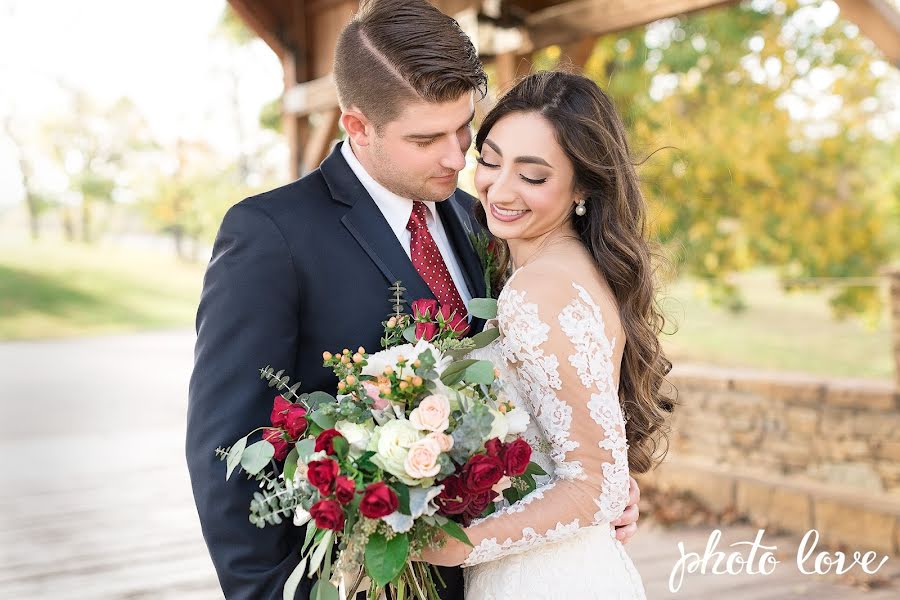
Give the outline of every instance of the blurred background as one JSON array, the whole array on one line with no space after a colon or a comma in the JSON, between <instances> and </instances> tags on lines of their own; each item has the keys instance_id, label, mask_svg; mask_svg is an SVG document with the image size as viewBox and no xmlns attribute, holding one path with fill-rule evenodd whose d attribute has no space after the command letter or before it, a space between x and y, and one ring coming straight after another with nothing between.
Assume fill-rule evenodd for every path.
<instances>
[{"instance_id":1,"label":"blurred background","mask_svg":"<svg viewBox=\"0 0 900 600\"><path fill-rule=\"evenodd\" d=\"M669 1L448 0L435 2L476 41L492 83L479 115L517 76L563 63L582 69L612 95L627 125L651 215L651 229L666 258L659 301L669 319L663 342L675 366L671 379L681 393L669 453L662 467L642 478L642 530L629 547L653 597L675 597L666 586L681 542L701 553L712 529L721 528L726 542L752 540L758 527L783 551L784 564L770 577L689 576L677 596L691 598L897 597L900 579L900 439L900 1ZM39 1L0 0L0 454L4 457L0 504L0 596L12 598L221 597L197 522L183 458L184 416L198 298L214 235L226 210L244 197L285 183L314 168L341 135L330 70L334 39L358 4L350 0ZM874 550L894 558L877 575L800 576L792 552L811 527L829 550ZM472 192L473 151L460 185Z\"/></svg>"}]
</instances>

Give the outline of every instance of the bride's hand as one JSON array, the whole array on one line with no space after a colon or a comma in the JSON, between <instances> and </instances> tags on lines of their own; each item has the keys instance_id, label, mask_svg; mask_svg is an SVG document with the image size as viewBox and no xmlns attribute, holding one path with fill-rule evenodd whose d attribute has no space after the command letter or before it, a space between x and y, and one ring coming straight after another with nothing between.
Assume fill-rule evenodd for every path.
<instances>
[{"instance_id":1,"label":"bride's hand","mask_svg":"<svg viewBox=\"0 0 900 600\"><path fill-rule=\"evenodd\" d=\"M441 549L430 547L425 549L417 555L413 555L412 560L427 562L434 565L447 567L460 565L464 562L470 551L471 547L443 533L443 538L446 542Z\"/></svg>"},{"instance_id":2,"label":"bride's hand","mask_svg":"<svg viewBox=\"0 0 900 600\"><path fill-rule=\"evenodd\" d=\"M630 477L629 501L628 505L623 513L617 520L613 521L613 525L616 526L616 538L624 544L628 542L637 531L637 523L639 515L639 509L638 504L640 497L640 490L635 479Z\"/></svg>"}]
</instances>

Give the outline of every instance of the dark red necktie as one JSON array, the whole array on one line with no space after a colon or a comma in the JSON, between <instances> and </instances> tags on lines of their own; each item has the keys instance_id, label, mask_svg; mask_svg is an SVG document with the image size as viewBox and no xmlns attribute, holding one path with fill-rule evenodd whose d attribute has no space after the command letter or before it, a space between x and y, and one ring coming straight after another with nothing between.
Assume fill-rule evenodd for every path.
<instances>
[{"instance_id":1,"label":"dark red necktie","mask_svg":"<svg viewBox=\"0 0 900 600\"><path fill-rule=\"evenodd\" d=\"M437 245L427 227L426 216L428 209L422 201L414 201L411 215L406 228L411 232L411 258L413 265L430 289L441 306L448 306L458 314L466 318L467 312L464 303L454 283Z\"/></svg>"}]
</instances>

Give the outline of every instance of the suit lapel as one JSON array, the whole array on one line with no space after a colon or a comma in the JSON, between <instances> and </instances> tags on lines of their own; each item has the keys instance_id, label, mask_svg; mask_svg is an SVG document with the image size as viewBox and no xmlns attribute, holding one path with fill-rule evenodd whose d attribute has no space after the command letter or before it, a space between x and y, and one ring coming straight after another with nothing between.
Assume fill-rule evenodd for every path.
<instances>
[{"instance_id":1,"label":"suit lapel","mask_svg":"<svg viewBox=\"0 0 900 600\"><path fill-rule=\"evenodd\" d=\"M388 287L398 280L407 289L405 297L408 302L421 298L435 298L427 285L415 269L405 251L374 201L349 167L340 152L339 143L330 155L321 165L321 170L334 199L348 206L349 210L341 217L341 222L385 277L385 300L388 300Z\"/></svg>"},{"instance_id":2,"label":"suit lapel","mask_svg":"<svg viewBox=\"0 0 900 600\"><path fill-rule=\"evenodd\" d=\"M485 285L480 261L469 238L473 234L465 211L455 196L437 204L443 226L456 257L462 269L464 278L472 297L476 298L485 296Z\"/></svg>"}]
</instances>

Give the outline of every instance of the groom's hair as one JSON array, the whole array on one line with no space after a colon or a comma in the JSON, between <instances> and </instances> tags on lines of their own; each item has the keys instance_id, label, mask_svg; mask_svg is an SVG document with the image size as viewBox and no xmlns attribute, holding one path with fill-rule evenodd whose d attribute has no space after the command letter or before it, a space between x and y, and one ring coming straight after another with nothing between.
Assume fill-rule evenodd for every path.
<instances>
[{"instance_id":1,"label":"groom's hair","mask_svg":"<svg viewBox=\"0 0 900 600\"><path fill-rule=\"evenodd\" d=\"M454 19L444 14L424 0L363 0L358 11L339 36L335 50L334 75L341 109L355 107L379 128L398 117L405 103L416 101L439 103L457 100L462 94L477 90L483 98L487 90L487 78L475 47Z\"/></svg>"}]
</instances>

